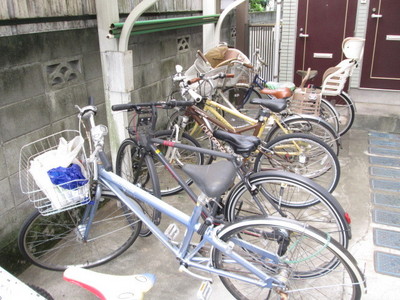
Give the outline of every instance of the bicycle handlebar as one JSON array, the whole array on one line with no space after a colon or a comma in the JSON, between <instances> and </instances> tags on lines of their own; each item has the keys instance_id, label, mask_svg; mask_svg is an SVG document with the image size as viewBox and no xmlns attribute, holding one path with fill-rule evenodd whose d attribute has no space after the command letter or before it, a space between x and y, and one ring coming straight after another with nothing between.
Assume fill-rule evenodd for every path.
<instances>
[{"instance_id":1,"label":"bicycle handlebar","mask_svg":"<svg viewBox=\"0 0 400 300\"><path fill-rule=\"evenodd\" d=\"M102 125L96 125L94 120L94 116L97 112L97 108L94 104L94 99L91 95L88 99L88 106L81 108L75 104L75 106L79 111L79 118L88 119L91 126L90 130L93 141L95 145L95 151L97 151L99 157L106 171L112 171L112 165L108 158L103 150L103 138L108 132L107 127Z\"/></svg>"},{"instance_id":2,"label":"bicycle handlebar","mask_svg":"<svg viewBox=\"0 0 400 300\"><path fill-rule=\"evenodd\" d=\"M222 73L222 72L215 75L207 77L205 75L201 75L200 77L193 78L187 81L187 84L190 85L197 82L201 80L213 80L227 78L234 78L235 74L229 73Z\"/></svg>"},{"instance_id":3,"label":"bicycle handlebar","mask_svg":"<svg viewBox=\"0 0 400 300\"><path fill-rule=\"evenodd\" d=\"M183 101L171 100L167 102L140 103L138 104L131 103L114 105L110 108L114 111L124 111L122 110L133 111L131 110L139 111L143 108L160 107L168 109L168 108L181 107L185 107L194 105L194 101Z\"/></svg>"}]
</instances>

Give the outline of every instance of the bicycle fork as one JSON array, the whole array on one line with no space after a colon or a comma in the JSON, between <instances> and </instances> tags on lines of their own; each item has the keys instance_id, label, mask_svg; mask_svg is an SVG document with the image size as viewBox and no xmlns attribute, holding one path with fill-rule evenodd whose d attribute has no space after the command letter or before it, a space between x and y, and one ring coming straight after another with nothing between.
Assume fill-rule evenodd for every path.
<instances>
[{"instance_id":1,"label":"bicycle fork","mask_svg":"<svg viewBox=\"0 0 400 300\"><path fill-rule=\"evenodd\" d=\"M251 183L249 179L252 173L253 172L247 172L247 170L245 170L243 166L239 166L237 162L235 160L235 165L240 168L243 172L238 173L241 180L245 185L247 189L250 193L253 199L257 205L263 215L267 216L269 215L258 196L259 192L263 195L278 213L283 217L287 217L287 213L286 215L282 210L274 201L268 194L268 193L262 185L259 190L255 185L251 184Z\"/></svg>"},{"instance_id":2,"label":"bicycle fork","mask_svg":"<svg viewBox=\"0 0 400 300\"><path fill-rule=\"evenodd\" d=\"M76 233L78 241L87 242L89 235L90 230L94 219L95 214L97 210L102 192L102 187L99 183L98 185L97 183L95 193L94 200L92 200L88 203L83 215L81 222L82 223L77 226Z\"/></svg>"}]
</instances>

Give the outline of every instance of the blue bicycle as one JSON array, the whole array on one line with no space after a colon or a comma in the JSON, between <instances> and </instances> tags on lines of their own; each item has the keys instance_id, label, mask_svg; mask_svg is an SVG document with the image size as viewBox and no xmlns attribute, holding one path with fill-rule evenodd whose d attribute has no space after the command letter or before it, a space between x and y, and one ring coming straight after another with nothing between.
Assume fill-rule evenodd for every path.
<instances>
[{"instance_id":1,"label":"blue bicycle","mask_svg":"<svg viewBox=\"0 0 400 300\"><path fill-rule=\"evenodd\" d=\"M289 299L306 298L333 299L340 295L344 299L359 299L365 291L365 279L356 262L349 252L345 249L328 234L306 224L285 218L268 216L244 218L234 223L217 225L204 200L199 198L190 215L185 213L161 200L145 190L111 172L111 166L103 151L104 137L107 133L107 128L102 125L96 125L94 119L96 107L92 104L80 109L79 117L89 121L92 152L88 159L91 166L90 179L95 185L96 189L92 201L97 207L98 211L94 210L92 214L110 212L99 201L103 194L105 188L113 192L119 204L120 211L126 212L123 216L127 225L126 229L133 231L137 237L143 223L163 245L176 256L179 269L203 281L201 288L206 291L205 287L213 281L209 274L217 274L229 291L236 299ZM185 230L182 241L177 243L174 238L176 231L174 225L163 233L147 214L142 211L141 202L153 208L184 226ZM71 238L84 237L91 239L91 224L86 224L70 234ZM84 252L67 253L83 259L80 266L92 266L86 264ZM110 257L97 257L98 263ZM118 243L119 234L115 233L115 243ZM211 249L205 256L204 249ZM202 271L200 275L192 270ZM45 254L51 259L52 253Z\"/></svg>"}]
</instances>

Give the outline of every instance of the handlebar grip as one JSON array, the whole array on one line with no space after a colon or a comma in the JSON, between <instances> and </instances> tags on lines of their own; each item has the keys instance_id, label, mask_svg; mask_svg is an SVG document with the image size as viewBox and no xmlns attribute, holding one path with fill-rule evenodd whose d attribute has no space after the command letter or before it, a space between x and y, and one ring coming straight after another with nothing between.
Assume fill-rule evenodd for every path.
<instances>
[{"instance_id":1,"label":"handlebar grip","mask_svg":"<svg viewBox=\"0 0 400 300\"><path fill-rule=\"evenodd\" d=\"M195 104L194 101L180 101L172 100L166 103L166 105L170 107L184 107L193 106Z\"/></svg>"},{"instance_id":2,"label":"handlebar grip","mask_svg":"<svg viewBox=\"0 0 400 300\"><path fill-rule=\"evenodd\" d=\"M234 78L235 76L235 74L229 73L224 76L227 78Z\"/></svg>"},{"instance_id":3,"label":"handlebar grip","mask_svg":"<svg viewBox=\"0 0 400 300\"><path fill-rule=\"evenodd\" d=\"M103 152L105 151L100 151L99 154L100 159L103 164L104 167L106 171L112 171L112 165L109 160L105 153Z\"/></svg>"},{"instance_id":4,"label":"handlebar grip","mask_svg":"<svg viewBox=\"0 0 400 300\"><path fill-rule=\"evenodd\" d=\"M201 78L199 77L195 78L194 78L187 81L187 84L190 85L195 83L201 80Z\"/></svg>"},{"instance_id":5,"label":"handlebar grip","mask_svg":"<svg viewBox=\"0 0 400 300\"><path fill-rule=\"evenodd\" d=\"M135 107L135 105L131 103L127 104L120 104L112 105L111 108L113 111L130 110L134 109Z\"/></svg>"},{"instance_id":6,"label":"handlebar grip","mask_svg":"<svg viewBox=\"0 0 400 300\"><path fill-rule=\"evenodd\" d=\"M189 89L188 92L190 95L194 100L194 101L198 102L202 100L203 97L191 89Z\"/></svg>"},{"instance_id":7,"label":"handlebar grip","mask_svg":"<svg viewBox=\"0 0 400 300\"><path fill-rule=\"evenodd\" d=\"M89 96L88 100L88 104L89 106L93 106L94 104L94 97L93 96Z\"/></svg>"}]
</instances>

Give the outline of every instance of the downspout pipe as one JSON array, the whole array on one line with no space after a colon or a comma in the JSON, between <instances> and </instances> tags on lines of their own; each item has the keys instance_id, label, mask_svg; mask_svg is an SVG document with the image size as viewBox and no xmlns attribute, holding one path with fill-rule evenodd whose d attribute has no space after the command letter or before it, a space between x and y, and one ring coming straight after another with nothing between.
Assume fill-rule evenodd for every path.
<instances>
[{"instance_id":1,"label":"downspout pipe","mask_svg":"<svg viewBox=\"0 0 400 300\"><path fill-rule=\"evenodd\" d=\"M214 39L215 46L219 44L220 43L220 39L222 24L224 21L226 16L234 9L239 5L246 1L244 0L236 0L227 6L221 14L218 21L216 25Z\"/></svg>"},{"instance_id":2,"label":"downspout pipe","mask_svg":"<svg viewBox=\"0 0 400 300\"><path fill-rule=\"evenodd\" d=\"M275 35L274 52L273 73L273 80L278 82L279 78L279 63L280 51L281 27L281 22L282 4L283 0L277 0L276 18L275 29Z\"/></svg>"}]
</instances>

